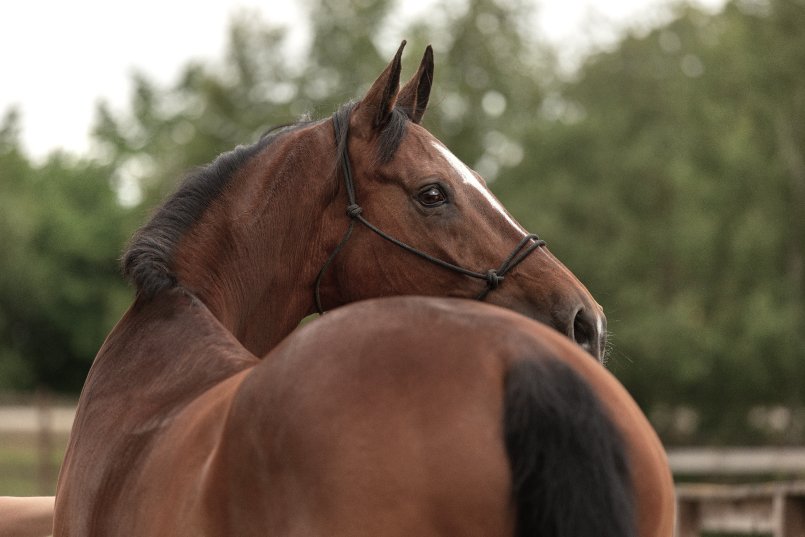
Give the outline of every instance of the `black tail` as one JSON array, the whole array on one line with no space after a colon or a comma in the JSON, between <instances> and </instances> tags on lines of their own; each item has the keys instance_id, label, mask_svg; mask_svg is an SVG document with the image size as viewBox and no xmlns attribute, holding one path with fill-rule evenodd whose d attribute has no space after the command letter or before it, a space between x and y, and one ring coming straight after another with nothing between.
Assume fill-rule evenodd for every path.
<instances>
[{"instance_id":1,"label":"black tail","mask_svg":"<svg viewBox=\"0 0 805 537\"><path fill-rule=\"evenodd\" d=\"M517 508L517 537L632 537L637 535L632 493L633 488L623 441L619 432L607 417L597 396L583 378L567 365L557 360L524 360L513 365L507 373L505 395L505 441L513 475L513 493Z\"/></svg>"}]
</instances>

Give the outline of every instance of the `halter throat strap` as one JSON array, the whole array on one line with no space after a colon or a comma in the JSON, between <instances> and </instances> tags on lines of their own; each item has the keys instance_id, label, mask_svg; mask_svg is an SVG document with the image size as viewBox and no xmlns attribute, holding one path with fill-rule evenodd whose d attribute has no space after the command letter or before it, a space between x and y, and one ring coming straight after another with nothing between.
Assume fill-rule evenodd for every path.
<instances>
[{"instance_id":1,"label":"halter throat strap","mask_svg":"<svg viewBox=\"0 0 805 537\"><path fill-rule=\"evenodd\" d=\"M317 277L314 290L316 306L320 315L324 313L320 296L320 284L324 273L351 236L356 220L375 233L396 245L418 256L443 267L468 276L487 281L486 287L475 300L482 301L490 291L494 290L503 282L505 274L525 259L528 255L539 247L546 245L545 241L540 239L536 234L528 234L522 239L498 269L489 269L485 274L471 271L441 260L408 245L390 236L367 221L362 215L362 209L356 202L354 183L347 144L349 121L349 109L345 113L335 112L332 117L335 134L336 144L340 152L339 156L349 204L346 210L346 214L350 219L348 230L339 244L324 264ZM344 132L343 141L341 137L342 127Z\"/></svg>"}]
</instances>

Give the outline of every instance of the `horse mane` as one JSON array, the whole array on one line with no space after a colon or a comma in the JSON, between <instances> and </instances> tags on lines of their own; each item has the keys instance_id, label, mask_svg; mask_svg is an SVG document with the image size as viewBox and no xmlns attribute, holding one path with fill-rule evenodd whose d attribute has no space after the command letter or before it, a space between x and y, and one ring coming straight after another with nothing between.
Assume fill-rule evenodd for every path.
<instances>
[{"instance_id":1,"label":"horse mane","mask_svg":"<svg viewBox=\"0 0 805 537\"><path fill-rule=\"evenodd\" d=\"M257 142L247 146L238 146L233 150L219 155L212 163L192 170L174 193L167 198L155 211L149 222L136 231L121 259L121 266L123 274L139 293L151 298L164 289L175 287L178 283L172 264L174 250L186 231L195 224L213 200L223 192L232 176L251 159L283 135L313 123L309 118L303 117L300 121L275 126L263 133ZM389 162L399 147L407 131L408 119L404 112L395 109L380 134L377 156L378 162L382 164ZM338 154L342 154L347 138L348 121L343 121ZM359 102L349 102L336 113L346 117ZM337 159L333 167L334 172L338 169L339 164Z\"/></svg>"},{"instance_id":2,"label":"horse mane","mask_svg":"<svg viewBox=\"0 0 805 537\"><path fill-rule=\"evenodd\" d=\"M247 146L239 146L218 156L211 164L193 169L180 184L176 191L167 198L155 211L149 222L136 231L121 259L121 267L124 275L137 291L147 296L153 296L164 289L177 286L177 280L172 268L173 251L184 234L201 216L210 203L221 194L234 174L252 158L282 135L306 124L304 120L295 123L279 125L266 131L257 142Z\"/></svg>"}]
</instances>

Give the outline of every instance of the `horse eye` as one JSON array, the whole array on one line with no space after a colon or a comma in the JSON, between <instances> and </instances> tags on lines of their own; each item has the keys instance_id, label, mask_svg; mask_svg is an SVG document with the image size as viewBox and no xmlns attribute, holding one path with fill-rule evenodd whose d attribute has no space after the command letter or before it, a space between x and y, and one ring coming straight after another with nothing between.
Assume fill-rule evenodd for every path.
<instances>
[{"instance_id":1,"label":"horse eye","mask_svg":"<svg viewBox=\"0 0 805 537\"><path fill-rule=\"evenodd\" d=\"M445 197L443 193L436 187L433 186L428 188L419 194L419 200L423 205L431 207L439 205L445 202Z\"/></svg>"}]
</instances>

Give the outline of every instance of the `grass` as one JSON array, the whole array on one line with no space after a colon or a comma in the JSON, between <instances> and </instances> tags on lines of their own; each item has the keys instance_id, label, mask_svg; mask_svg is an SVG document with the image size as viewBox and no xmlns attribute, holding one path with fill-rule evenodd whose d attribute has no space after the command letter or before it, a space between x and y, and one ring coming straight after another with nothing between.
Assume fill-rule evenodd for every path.
<instances>
[{"instance_id":1,"label":"grass","mask_svg":"<svg viewBox=\"0 0 805 537\"><path fill-rule=\"evenodd\" d=\"M48 456L40 456L40 450L39 439L36 434L26 433L0 433L0 496L22 496L51 495L55 494L58 472L67 447L68 435L64 434L54 434L51 438Z\"/></svg>"}]
</instances>

